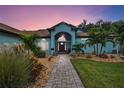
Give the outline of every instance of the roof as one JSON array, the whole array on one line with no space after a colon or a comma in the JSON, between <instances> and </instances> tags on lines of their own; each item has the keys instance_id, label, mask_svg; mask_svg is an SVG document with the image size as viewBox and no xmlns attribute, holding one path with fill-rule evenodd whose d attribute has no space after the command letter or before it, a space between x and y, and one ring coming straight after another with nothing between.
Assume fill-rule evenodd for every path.
<instances>
[{"instance_id":1,"label":"roof","mask_svg":"<svg viewBox=\"0 0 124 93\"><path fill-rule=\"evenodd\" d=\"M0 29L1 29L8 32L16 34L18 34L18 33L20 30L14 28L9 26L2 23L0 23Z\"/></svg>"},{"instance_id":2,"label":"roof","mask_svg":"<svg viewBox=\"0 0 124 93\"><path fill-rule=\"evenodd\" d=\"M77 27L71 24L66 23L66 22L63 21L47 29L49 30L53 29L58 26L62 24L64 24L71 27L72 28L76 29Z\"/></svg>"},{"instance_id":3,"label":"roof","mask_svg":"<svg viewBox=\"0 0 124 93\"><path fill-rule=\"evenodd\" d=\"M88 34L87 33L82 31L78 31L77 33L76 31L76 36L79 37L88 37Z\"/></svg>"},{"instance_id":4,"label":"roof","mask_svg":"<svg viewBox=\"0 0 124 93\"><path fill-rule=\"evenodd\" d=\"M31 34L35 33L39 35L41 37L50 37L50 34L49 29L45 29L35 30L30 31L24 30L26 31L19 30L17 29L2 23L0 23L0 29L1 29L7 32L18 35L23 33L26 34ZM77 37L83 37L88 36L87 33L86 33L82 31L77 31L76 34ZM63 22L61 22L56 25L50 28L53 28L61 24L65 24L72 27L72 28L76 28L76 26L74 26L74 25Z\"/></svg>"},{"instance_id":5,"label":"roof","mask_svg":"<svg viewBox=\"0 0 124 93\"><path fill-rule=\"evenodd\" d=\"M24 34L22 33L26 34L30 34L30 35L35 33L39 35L41 37L49 37L50 35L49 31L45 29L40 29L42 30L38 30L32 31L34 30L30 31L20 31L20 33L21 33Z\"/></svg>"},{"instance_id":6,"label":"roof","mask_svg":"<svg viewBox=\"0 0 124 93\"><path fill-rule=\"evenodd\" d=\"M7 32L18 35L23 33L26 34L31 34L36 33L41 37L49 37L50 35L49 31L45 29L36 30L32 31L34 30L30 31L25 31L19 30L17 29L2 23L0 23L0 29L1 29Z\"/></svg>"}]
</instances>

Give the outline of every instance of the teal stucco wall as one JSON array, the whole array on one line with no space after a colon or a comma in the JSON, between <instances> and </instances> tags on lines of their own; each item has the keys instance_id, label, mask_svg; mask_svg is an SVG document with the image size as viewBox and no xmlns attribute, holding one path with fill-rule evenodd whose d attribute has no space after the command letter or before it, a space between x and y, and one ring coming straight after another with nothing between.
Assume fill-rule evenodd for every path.
<instances>
[{"instance_id":1,"label":"teal stucco wall","mask_svg":"<svg viewBox=\"0 0 124 93\"><path fill-rule=\"evenodd\" d=\"M18 37L12 34L7 33L3 32L0 32L0 45L6 44L4 45L8 44L6 45L19 44L21 43L21 42Z\"/></svg>"}]
</instances>

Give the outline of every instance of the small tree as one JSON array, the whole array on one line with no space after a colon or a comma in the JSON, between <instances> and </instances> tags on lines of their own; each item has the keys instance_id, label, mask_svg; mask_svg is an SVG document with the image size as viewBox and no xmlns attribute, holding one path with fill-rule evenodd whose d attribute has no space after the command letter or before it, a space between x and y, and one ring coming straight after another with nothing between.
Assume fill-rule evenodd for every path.
<instances>
[{"instance_id":1,"label":"small tree","mask_svg":"<svg viewBox=\"0 0 124 93\"><path fill-rule=\"evenodd\" d=\"M81 30L86 31L87 20L83 19L83 22L78 25L78 27L81 31L83 31Z\"/></svg>"},{"instance_id":2,"label":"small tree","mask_svg":"<svg viewBox=\"0 0 124 93\"><path fill-rule=\"evenodd\" d=\"M113 25L115 28L114 35L115 33L115 42L120 45L120 50L123 55L124 55L124 21L122 20L119 21L115 22L114 21Z\"/></svg>"},{"instance_id":3,"label":"small tree","mask_svg":"<svg viewBox=\"0 0 124 93\"><path fill-rule=\"evenodd\" d=\"M98 20L100 21L96 22L96 24L95 24L88 29L88 35L90 36L88 40L87 39L86 44L90 45L88 46L93 46L94 48L94 52L97 56L103 53L102 50L103 52L103 47L107 46L106 45L107 40L108 42L112 42L113 44L113 40L108 38L110 37L110 36L112 32L113 28L112 24L110 23L112 22L105 22L102 20Z\"/></svg>"},{"instance_id":4,"label":"small tree","mask_svg":"<svg viewBox=\"0 0 124 93\"><path fill-rule=\"evenodd\" d=\"M86 47L88 44L89 47L93 46L93 50L94 48L93 53L96 54L96 46L95 48L96 40L95 42L94 38L88 38L85 43Z\"/></svg>"},{"instance_id":5,"label":"small tree","mask_svg":"<svg viewBox=\"0 0 124 93\"><path fill-rule=\"evenodd\" d=\"M73 45L75 51L78 55L82 52L84 52L82 48L84 47L84 44L80 44L82 43Z\"/></svg>"},{"instance_id":6,"label":"small tree","mask_svg":"<svg viewBox=\"0 0 124 93\"><path fill-rule=\"evenodd\" d=\"M35 52L37 48L36 44L38 41L37 42L38 35L36 34L29 35L25 34L21 34L20 37L21 40L24 44L25 49L29 50L28 51L28 55L30 50L31 51L34 53L34 50Z\"/></svg>"}]
</instances>

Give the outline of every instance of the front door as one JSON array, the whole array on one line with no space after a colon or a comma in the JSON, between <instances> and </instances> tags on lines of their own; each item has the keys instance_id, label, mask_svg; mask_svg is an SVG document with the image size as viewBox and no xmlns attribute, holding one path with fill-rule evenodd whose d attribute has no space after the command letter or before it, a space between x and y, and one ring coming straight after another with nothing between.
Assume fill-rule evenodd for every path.
<instances>
[{"instance_id":1,"label":"front door","mask_svg":"<svg viewBox=\"0 0 124 93\"><path fill-rule=\"evenodd\" d=\"M65 52L65 42L59 42L59 52Z\"/></svg>"}]
</instances>

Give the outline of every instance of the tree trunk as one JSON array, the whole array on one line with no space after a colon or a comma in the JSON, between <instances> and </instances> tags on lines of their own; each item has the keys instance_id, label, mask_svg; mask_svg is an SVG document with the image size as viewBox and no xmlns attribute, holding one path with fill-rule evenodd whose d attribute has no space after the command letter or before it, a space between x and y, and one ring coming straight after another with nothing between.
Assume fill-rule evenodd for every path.
<instances>
[{"instance_id":1,"label":"tree trunk","mask_svg":"<svg viewBox=\"0 0 124 93\"><path fill-rule=\"evenodd\" d=\"M103 46L101 43L100 54L102 54Z\"/></svg>"},{"instance_id":2,"label":"tree trunk","mask_svg":"<svg viewBox=\"0 0 124 93\"><path fill-rule=\"evenodd\" d=\"M96 52L95 45L93 47L94 49L94 53L96 56Z\"/></svg>"},{"instance_id":3,"label":"tree trunk","mask_svg":"<svg viewBox=\"0 0 124 93\"><path fill-rule=\"evenodd\" d=\"M119 49L118 42L116 46L117 54L118 56L119 52L118 54Z\"/></svg>"},{"instance_id":4,"label":"tree trunk","mask_svg":"<svg viewBox=\"0 0 124 93\"><path fill-rule=\"evenodd\" d=\"M97 57L98 55L98 43L97 45Z\"/></svg>"},{"instance_id":5,"label":"tree trunk","mask_svg":"<svg viewBox=\"0 0 124 93\"><path fill-rule=\"evenodd\" d=\"M121 44L122 48L122 55L124 55L124 41L122 45Z\"/></svg>"}]
</instances>

